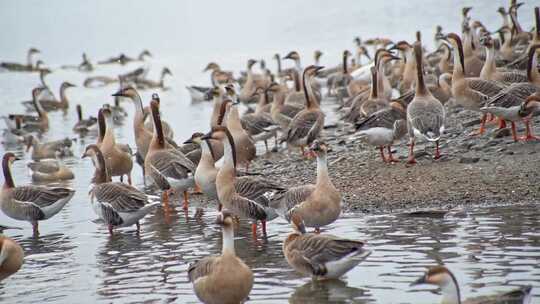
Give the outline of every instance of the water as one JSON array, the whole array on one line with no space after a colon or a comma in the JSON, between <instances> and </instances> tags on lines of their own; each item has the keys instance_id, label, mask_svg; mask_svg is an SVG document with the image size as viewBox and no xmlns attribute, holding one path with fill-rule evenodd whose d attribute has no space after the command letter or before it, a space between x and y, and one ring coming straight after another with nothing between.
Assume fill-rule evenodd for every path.
<instances>
[{"instance_id":1,"label":"water","mask_svg":"<svg viewBox=\"0 0 540 304\"><path fill-rule=\"evenodd\" d=\"M42 50L41 58L51 67L78 63L84 50L94 62L122 52L135 56L144 48L150 49L156 57L144 64L151 67L150 78L156 79L162 66L169 66L175 77L165 80L170 90L160 92L164 111L163 116L173 127L178 140L186 139L193 131L206 131L210 114L208 103L191 105L184 86L188 84L208 84L208 75L200 72L208 61L215 60L228 69L241 69L249 57L266 58L270 68L275 67L270 57L276 51L283 53L295 48L305 55L304 64L310 63L312 51L318 48L324 51L323 64L335 65L344 46L351 48L352 37L359 35L364 38L380 35L396 39L412 39L416 30L421 29L429 46L434 25L440 24L448 31L458 31L460 8L464 5L474 5L472 15L479 18L490 29L498 29L500 20L494 9L507 1L385 1L359 5L357 1L342 1L339 5L323 1L286 3L262 2L254 7L251 1L220 2L198 1L168 2L96 1L91 4L66 1L2 1L0 5L0 27L7 30L0 37L0 59L12 61L23 61L27 47L36 46ZM488 294L511 289L515 285L533 284L537 302L540 297L540 240L538 205L520 205L468 210L467 216L442 219L412 219L393 216L368 216L349 214L327 229L330 233L366 240L373 254L342 281L320 284L298 275L289 268L281 252L281 244L290 229L282 219L269 224L270 237L266 245L255 245L249 238L249 227L244 223L237 232L236 248L239 254L254 271L256 284L251 294L253 303L434 303L438 298L429 287L411 288L407 286L428 266L443 262L457 275L464 296ZM19 273L0 284L0 303L140 303L197 302L186 276L188 264L197 259L220 252L221 231L212 223L216 215L211 209L198 221L192 209L187 217L177 213L167 224L160 209L144 219L139 237L131 228L123 229L111 239L104 225L93 222L95 216L89 205L88 186L92 173L92 164L79 158L87 144L95 142L95 137L79 138L73 147L74 157L65 160L76 174L76 180L64 184L77 190L75 196L61 213L40 225L41 237L32 239L30 225L12 220L0 213L0 223L25 229L5 231L25 248L25 264ZM67 80L80 86L67 92L72 104L82 103L84 115L95 115L103 103L112 102L110 94L117 89L114 85L99 89L81 88L84 78L91 75L115 75L140 66L135 62L126 67L101 67L89 74L58 69L46 79L55 92L62 81ZM30 89L39 83L36 74L0 73L0 115L24 112L19 101L30 99ZM71 129L76 120L73 105L67 114L51 113L51 127L41 140L75 137ZM26 164L30 157L19 147L0 146L0 152L14 151L24 159L13 166L16 185L30 182ZM131 121L134 106L124 103L130 115L123 125L116 128L117 141L134 145ZM527 2L520 11L523 28L530 29L533 5ZM136 185L141 186L140 170L137 166L133 174ZM144 91L141 95L146 103L153 91Z\"/></svg>"}]
</instances>

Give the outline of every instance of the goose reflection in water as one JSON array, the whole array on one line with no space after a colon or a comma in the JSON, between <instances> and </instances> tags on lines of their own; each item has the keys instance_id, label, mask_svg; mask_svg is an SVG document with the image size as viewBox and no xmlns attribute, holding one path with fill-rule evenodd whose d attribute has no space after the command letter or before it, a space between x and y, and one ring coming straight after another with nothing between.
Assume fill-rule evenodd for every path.
<instances>
[{"instance_id":1,"label":"goose reflection in water","mask_svg":"<svg viewBox=\"0 0 540 304\"><path fill-rule=\"evenodd\" d=\"M370 303L374 301L368 290L348 286L346 282L339 280L327 280L325 281L311 281L295 289L295 290L291 295L289 299L289 304L300 304L317 302L318 303L352 303Z\"/></svg>"}]
</instances>

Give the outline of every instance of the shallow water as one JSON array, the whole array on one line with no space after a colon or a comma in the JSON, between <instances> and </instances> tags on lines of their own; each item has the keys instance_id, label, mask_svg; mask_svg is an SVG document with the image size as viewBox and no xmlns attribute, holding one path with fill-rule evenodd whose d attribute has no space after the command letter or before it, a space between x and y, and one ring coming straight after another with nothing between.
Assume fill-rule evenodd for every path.
<instances>
[{"instance_id":1,"label":"shallow water","mask_svg":"<svg viewBox=\"0 0 540 304\"><path fill-rule=\"evenodd\" d=\"M396 39L412 39L415 29L422 29L429 46L434 25L441 24L447 31L459 29L459 8L464 5L476 6L472 13L491 29L498 28L500 20L494 9L508 1L433 1L438 7L422 1L380 1L361 6L355 1L341 1L339 7L324 1L285 3L264 2L258 5L256 14L249 14L252 1L217 4L206 1L159 2L150 4L128 1L97 1L90 4L67 1L0 2L0 27L7 30L1 38L0 60L21 61L29 45L42 49L42 57L50 67L79 63L81 52L86 51L94 62L123 51L133 56L146 47L156 56L144 65L151 66L150 77L155 80L162 65L169 65L175 77L165 80L170 90L160 92L164 110L163 117L173 126L178 142L197 131L207 131L209 114L209 104L191 104L184 86L188 84L208 84L208 76L200 71L209 60L217 60L226 69L240 69L249 57L265 57L270 67L275 68L270 56L276 51L283 53L295 48L306 54L305 64L311 61L311 52L318 47L324 51L323 64L336 65L342 48L349 47L355 34L367 38L378 34ZM291 271L281 253L281 242L291 229L282 219L270 223L268 243L258 246L249 239L249 229L244 222L237 233L236 251L255 272L255 285L250 297L254 303L434 303L438 298L429 287L411 288L407 286L428 266L444 262L457 275L464 296L479 295L508 290L517 285L533 284L536 301L540 301L540 227L538 205L520 205L468 210L465 216L451 216L445 219L417 219L392 216L368 216L348 214L326 230L330 233L366 240L373 253L366 261L349 273L341 282L313 283ZM72 106L66 115L60 112L51 113L51 129L41 139L78 138L73 147L74 157L64 160L75 172L76 180L64 184L77 190L73 200L58 215L40 225L40 239L31 238L31 225L9 219L0 212L0 223L24 228L4 232L21 243L26 253L25 264L21 271L0 285L0 302L5 303L111 303L140 303L197 302L186 276L188 263L221 250L221 232L213 223L216 213L211 209L199 220L193 218L195 207L191 208L187 219L181 211L167 221L160 209L143 221L141 234L137 236L131 228L122 229L112 239L102 224L93 222L95 216L89 205L88 186L92 173L92 164L79 158L86 145L95 141L94 137L79 138L70 131L77 117ZM102 66L88 74L58 69L46 79L55 93L61 82L67 80L80 86L67 92L72 104L82 103L84 115L95 115L101 104L112 101L110 96L116 89L115 85L97 89L86 89L81 86L85 77L92 75L113 75L137 68L142 64L133 63L126 67ZM0 115L25 111L18 101L30 99L30 89L39 83L36 74L0 73ZM30 158L19 146L0 146L0 152L14 151L25 159L12 167L16 184L27 184L30 179L26 165ZM124 103L130 117L116 129L117 141L134 145L131 121L134 106ZM520 11L523 28L531 28L532 4L528 3ZM140 170L137 166L134 172L135 183L140 186ZM147 103L152 91L144 91L141 96Z\"/></svg>"}]
</instances>

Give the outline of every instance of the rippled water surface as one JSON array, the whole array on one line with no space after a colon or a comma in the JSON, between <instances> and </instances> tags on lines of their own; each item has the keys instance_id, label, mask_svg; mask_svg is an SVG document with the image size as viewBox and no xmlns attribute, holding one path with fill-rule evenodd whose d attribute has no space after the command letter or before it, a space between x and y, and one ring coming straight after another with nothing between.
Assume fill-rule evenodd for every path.
<instances>
[{"instance_id":1,"label":"rippled water surface","mask_svg":"<svg viewBox=\"0 0 540 304\"><path fill-rule=\"evenodd\" d=\"M478 18L491 29L498 29L500 21L495 9L508 1L380 1L360 4L356 1L341 1L339 5L329 1L263 2L254 5L252 1L230 2L188 1L169 2L115 1L76 2L68 1L1 1L0 6L0 25L6 32L0 36L0 61L22 61L29 45L42 49L41 57L50 67L78 63L83 50L95 61L123 52L133 56L146 47L156 56L144 65L151 67L149 78L156 79L162 66L169 66L175 76L165 82L171 89L161 92L163 116L173 127L178 140L186 139L193 131L207 131L210 108L209 104L191 104L184 86L191 83L208 84L208 76L200 72L208 61L215 60L228 69L241 69L249 57L265 58L273 70L272 53L299 49L304 55L304 64L311 62L311 54L316 47L324 51L323 65L337 64L341 49L351 46L352 37L359 35L365 38L380 35L398 39L412 39L415 29L422 29L429 46L433 29L437 23L449 30L458 30L460 9L464 5L474 5L473 18ZM465 296L474 296L509 290L518 285L532 284L536 302L540 302L540 212L537 204L473 209L441 219L354 215L349 213L325 231L330 233L367 241L372 255L340 282L314 283L292 271L283 257L281 245L290 228L282 219L269 223L270 238L262 245L253 244L247 223L242 223L237 231L236 247L239 255L255 272L255 285L250 297L252 303L435 303L438 297L430 287L411 288L407 286L430 265L444 263L455 273ZM219 254L221 245L221 231L214 223L215 210L207 210L202 218L194 219L195 205L186 216L180 211L167 220L160 209L143 220L141 234L137 235L132 228L122 229L112 238L102 224L96 222L88 199L88 185L93 172L91 162L79 160L86 144L95 142L95 137L77 138L73 148L74 156L64 161L75 171L76 179L65 184L77 190L73 199L58 215L40 225L41 235L38 240L31 237L31 225L12 220L0 213L0 223L24 229L4 231L24 247L26 259L21 271L0 284L0 303L188 303L197 301L187 280L186 271L190 262L212 254ZM46 80L56 93L61 81L68 80L79 86L67 92L71 102L83 104L84 115L94 115L103 103L112 102L110 94L117 89L115 85L99 89L86 89L80 86L89 75L113 75L137 68L140 64L134 63L124 67L98 67L96 71L87 74L56 69ZM18 101L30 99L30 89L39 83L36 74L0 73L0 115L25 111ZM43 135L42 141L76 136L70 131L76 119L73 106L67 113L51 113L51 130ZM14 151L25 159L13 165L15 184L27 184L30 179L26 165L30 158L19 146L0 146L0 152ZM117 142L134 144L131 122L133 105L124 103L130 117L116 129ZM531 26L532 4L528 2L521 11L520 19L527 30ZM140 170L137 166L134 173L135 184L141 186ZM147 103L152 91L143 91L143 100Z\"/></svg>"}]
</instances>

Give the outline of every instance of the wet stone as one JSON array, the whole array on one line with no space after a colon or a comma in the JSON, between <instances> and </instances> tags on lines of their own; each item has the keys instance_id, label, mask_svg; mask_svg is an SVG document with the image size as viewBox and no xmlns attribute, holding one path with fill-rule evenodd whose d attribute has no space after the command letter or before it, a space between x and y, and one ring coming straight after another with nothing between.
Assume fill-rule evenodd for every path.
<instances>
[{"instance_id":1,"label":"wet stone","mask_svg":"<svg viewBox=\"0 0 540 304\"><path fill-rule=\"evenodd\" d=\"M478 157L462 157L459 159L459 163L468 164L476 163L481 159Z\"/></svg>"}]
</instances>

